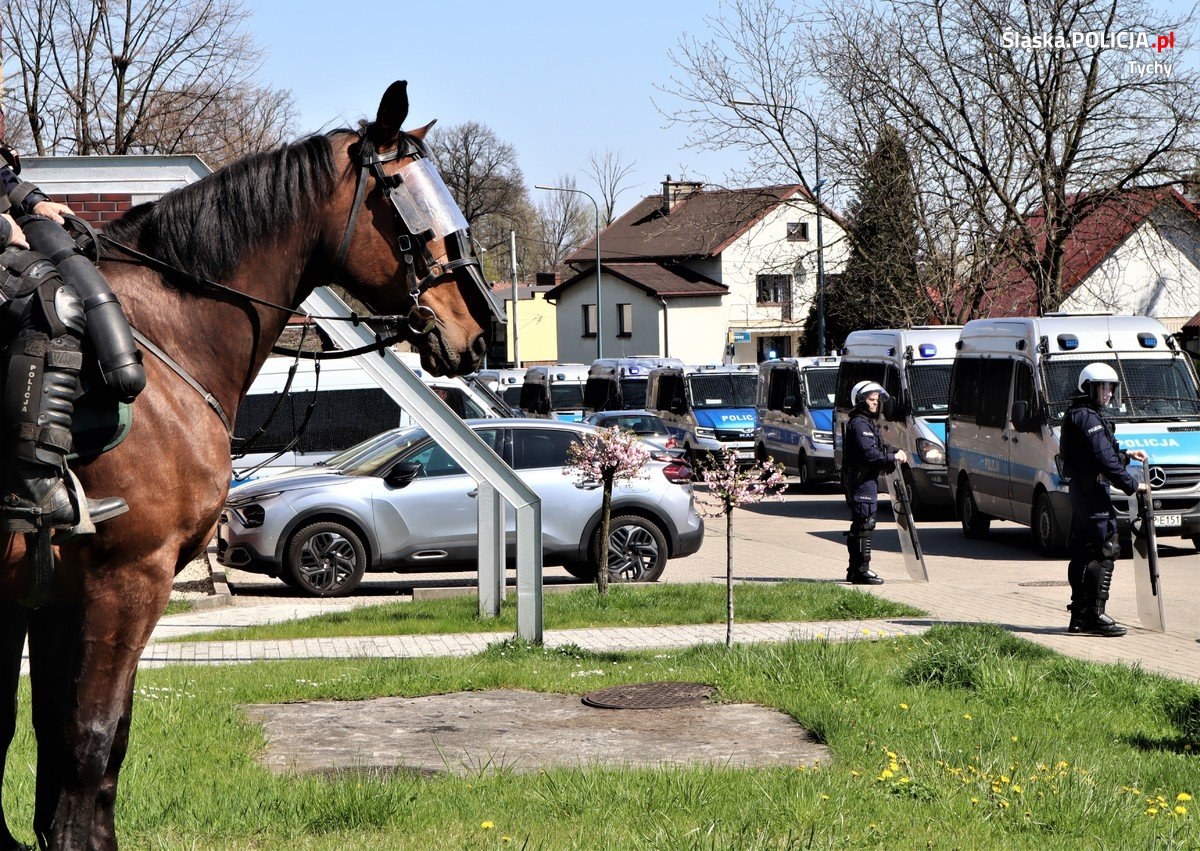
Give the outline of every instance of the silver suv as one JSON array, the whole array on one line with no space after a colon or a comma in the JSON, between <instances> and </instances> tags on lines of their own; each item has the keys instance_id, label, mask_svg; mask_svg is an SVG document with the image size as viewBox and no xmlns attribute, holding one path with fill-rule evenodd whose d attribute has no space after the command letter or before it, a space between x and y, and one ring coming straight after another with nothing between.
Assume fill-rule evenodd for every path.
<instances>
[{"instance_id":1,"label":"silver suv","mask_svg":"<svg viewBox=\"0 0 1200 851\"><path fill-rule=\"evenodd\" d=\"M276 576L308 595L329 597L349 595L367 571L475 570L478 544L476 484L440 446L421 429L403 429L377 436L346 452L332 464L247 483L232 491L217 526L218 562L242 570ZM561 565L578 578L594 578L598 563L602 491L597 482L580 484L564 472L568 447L594 428L585 425L544 420L492 419L467 421L473 430L499 454L542 499L543 560L545 565ZM703 524L694 507L691 470L685 461L657 451L640 477L614 487L609 542L609 574L616 581L657 581L668 559L696 553L703 540ZM507 534L509 560L516 558L512 511L508 511Z\"/></svg>"}]
</instances>

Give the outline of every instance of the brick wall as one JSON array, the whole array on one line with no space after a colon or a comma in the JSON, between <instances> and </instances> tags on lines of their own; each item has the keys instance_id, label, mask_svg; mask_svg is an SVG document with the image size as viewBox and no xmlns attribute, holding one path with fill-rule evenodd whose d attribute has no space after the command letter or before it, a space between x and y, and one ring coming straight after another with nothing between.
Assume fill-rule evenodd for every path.
<instances>
[{"instance_id":1,"label":"brick wall","mask_svg":"<svg viewBox=\"0 0 1200 851\"><path fill-rule=\"evenodd\" d=\"M70 193L53 199L69 205L77 215L98 229L103 228L106 224L119 218L133 206L131 195L115 193L98 194L94 193Z\"/></svg>"}]
</instances>

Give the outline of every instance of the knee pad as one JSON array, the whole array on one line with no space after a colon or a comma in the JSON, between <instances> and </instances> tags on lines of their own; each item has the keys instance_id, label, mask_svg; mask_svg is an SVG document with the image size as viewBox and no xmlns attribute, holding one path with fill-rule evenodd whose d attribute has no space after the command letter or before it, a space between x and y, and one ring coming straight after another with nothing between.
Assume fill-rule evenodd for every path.
<instances>
[{"instance_id":1,"label":"knee pad","mask_svg":"<svg viewBox=\"0 0 1200 851\"><path fill-rule=\"evenodd\" d=\"M877 522L875 515L873 514L866 518L863 525L863 530L869 533L876 528Z\"/></svg>"},{"instance_id":2,"label":"knee pad","mask_svg":"<svg viewBox=\"0 0 1200 851\"><path fill-rule=\"evenodd\" d=\"M1120 554L1120 545L1118 536L1113 536L1103 542L1099 549L1101 561L1106 561L1111 564Z\"/></svg>"}]
</instances>

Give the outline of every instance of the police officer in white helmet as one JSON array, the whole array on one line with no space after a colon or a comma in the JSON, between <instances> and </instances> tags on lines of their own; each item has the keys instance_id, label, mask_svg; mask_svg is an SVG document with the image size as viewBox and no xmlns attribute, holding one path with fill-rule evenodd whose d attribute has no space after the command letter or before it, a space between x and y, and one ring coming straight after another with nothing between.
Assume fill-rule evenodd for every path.
<instances>
[{"instance_id":1,"label":"police officer in white helmet","mask_svg":"<svg viewBox=\"0 0 1200 851\"><path fill-rule=\"evenodd\" d=\"M1114 368L1106 362L1088 364L1080 373L1078 384L1080 395L1074 398L1063 420L1060 442L1064 473L1069 479L1068 491L1072 512L1070 531L1071 560L1067 569L1071 591L1069 632L1114 637L1124 635L1127 631L1104 612L1116 560L1120 551L1115 510L1110 495L1113 485L1129 496L1146 487L1132 477L1125 468L1131 458L1145 463L1147 456L1141 450L1122 451L1115 437L1113 424L1104 414L1120 407L1120 380Z\"/></svg>"},{"instance_id":2,"label":"police officer in white helmet","mask_svg":"<svg viewBox=\"0 0 1200 851\"><path fill-rule=\"evenodd\" d=\"M881 403L888 395L882 386L873 381L861 381L852 388L851 397L854 406L846 429L843 452L842 479L851 518L851 529L846 533L849 556L847 580L853 584L880 585L885 581L870 569L873 532L875 528L878 496L877 478L881 472L893 472L896 463L907 462L907 454L902 450L893 450L884 443L878 424Z\"/></svg>"}]
</instances>

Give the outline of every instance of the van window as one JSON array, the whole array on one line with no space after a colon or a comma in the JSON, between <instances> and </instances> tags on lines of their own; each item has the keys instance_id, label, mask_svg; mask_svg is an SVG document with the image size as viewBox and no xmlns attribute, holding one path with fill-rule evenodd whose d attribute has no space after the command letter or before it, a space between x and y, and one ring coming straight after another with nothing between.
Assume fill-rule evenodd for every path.
<instances>
[{"instance_id":1,"label":"van window","mask_svg":"<svg viewBox=\"0 0 1200 851\"><path fill-rule=\"evenodd\" d=\"M435 387L434 390L461 419L484 418L488 416L487 412L481 407L459 387L443 388Z\"/></svg>"},{"instance_id":2,"label":"van window","mask_svg":"<svg viewBox=\"0 0 1200 851\"><path fill-rule=\"evenodd\" d=\"M1004 427L1008 420L1008 404L1013 362L1009 360L985 360L981 361L979 390L980 400L976 423L982 427Z\"/></svg>"},{"instance_id":3,"label":"van window","mask_svg":"<svg viewBox=\"0 0 1200 851\"><path fill-rule=\"evenodd\" d=\"M850 397L852 388L861 381L873 381L879 383L887 389L885 381L885 374L887 370L885 364L876 362L852 361L843 360L839 367L837 382L836 401L837 408L849 409L853 407L853 402ZM894 383L898 384L898 375Z\"/></svg>"},{"instance_id":4,"label":"van window","mask_svg":"<svg viewBox=\"0 0 1200 851\"><path fill-rule=\"evenodd\" d=\"M805 384L807 405L810 410L833 409L836 387L838 370L833 368L807 369L803 372Z\"/></svg>"},{"instance_id":5,"label":"van window","mask_svg":"<svg viewBox=\"0 0 1200 851\"><path fill-rule=\"evenodd\" d=\"M613 378L588 378L585 387L585 407L596 411L609 409L616 406L615 395L616 387Z\"/></svg>"},{"instance_id":6,"label":"van window","mask_svg":"<svg viewBox=\"0 0 1200 851\"><path fill-rule=\"evenodd\" d=\"M522 410L532 414L548 414L549 410L543 384L535 382L527 382L520 387L519 406Z\"/></svg>"},{"instance_id":7,"label":"van window","mask_svg":"<svg viewBox=\"0 0 1200 851\"><path fill-rule=\"evenodd\" d=\"M628 379L622 378L620 382L621 404L622 409L641 409L645 407L648 381L644 378L636 379Z\"/></svg>"},{"instance_id":8,"label":"van window","mask_svg":"<svg viewBox=\"0 0 1200 851\"><path fill-rule=\"evenodd\" d=\"M1070 360L1052 359L1042 360L1051 421L1060 421L1069 407L1072 399L1079 394L1078 385L1079 374L1088 363L1097 362L1107 363L1115 368L1115 359L1096 358L1089 360L1078 359Z\"/></svg>"},{"instance_id":9,"label":"van window","mask_svg":"<svg viewBox=\"0 0 1200 851\"><path fill-rule=\"evenodd\" d=\"M676 400L687 400L682 374L665 374L657 377L656 397L655 404L661 410L668 410L672 402Z\"/></svg>"},{"instance_id":10,"label":"van window","mask_svg":"<svg viewBox=\"0 0 1200 851\"><path fill-rule=\"evenodd\" d=\"M1020 401L1028 403L1030 412L1037 411L1036 398L1036 392L1033 380L1032 368L1028 364L1017 362L1015 366L1013 389L1013 404Z\"/></svg>"},{"instance_id":11,"label":"van window","mask_svg":"<svg viewBox=\"0 0 1200 851\"><path fill-rule=\"evenodd\" d=\"M297 447L298 452L338 452L383 431L394 428L399 424L401 413L399 405L381 388L320 390L315 408ZM293 394L292 405L293 416L296 428L302 422L313 395L313 391L302 391Z\"/></svg>"},{"instance_id":12,"label":"van window","mask_svg":"<svg viewBox=\"0 0 1200 851\"><path fill-rule=\"evenodd\" d=\"M959 356L953 365L949 399L949 414L954 420L973 421L977 419L980 403L980 378L983 361L977 358L970 358Z\"/></svg>"},{"instance_id":13,"label":"van window","mask_svg":"<svg viewBox=\"0 0 1200 851\"><path fill-rule=\"evenodd\" d=\"M922 363L910 365L907 370L913 414L917 416L933 416L945 414L948 407L951 363Z\"/></svg>"},{"instance_id":14,"label":"van window","mask_svg":"<svg viewBox=\"0 0 1200 851\"><path fill-rule=\"evenodd\" d=\"M784 401L789 397L795 397L798 402L799 390L798 372L793 368L786 367L771 369L768 373L767 402L766 407L771 410L779 411L783 409Z\"/></svg>"},{"instance_id":15,"label":"van window","mask_svg":"<svg viewBox=\"0 0 1200 851\"><path fill-rule=\"evenodd\" d=\"M556 410L577 409L583 407L583 386L577 383L555 382L550 385L551 403L551 409Z\"/></svg>"},{"instance_id":16,"label":"van window","mask_svg":"<svg viewBox=\"0 0 1200 851\"><path fill-rule=\"evenodd\" d=\"M1158 359L1132 359L1120 358L1124 412L1131 416L1147 418L1179 416L1193 417L1200 413L1200 398L1183 359L1174 357L1169 365Z\"/></svg>"},{"instance_id":17,"label":"van window","mask_svg":"<svg viewBox=\"0 0 1200 851\"><path fill-rule=\"evenodd\" d=\"M502 398L509 406L516 408L521 408L521 397L523 390L523 385L509 385L503 389Z\"/></svg>"},{"instance_id":18,"label":"van window","mask_svg":"<svg viewBox=\"0 0 1200 851\"><path fill-rule=\"evenodd\" d=\"M691 375L688 379L690 385L693 408L704 408L753 407L757 381L757 374L748 373L704 373Z\"/></svg>"}]
</instances>

